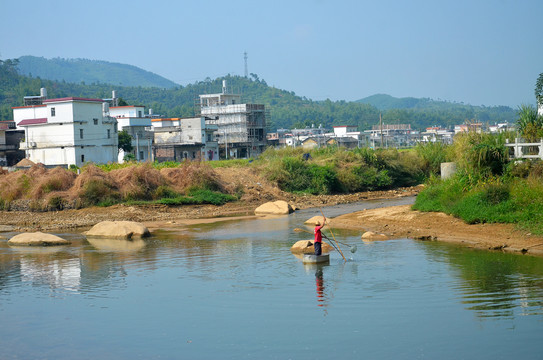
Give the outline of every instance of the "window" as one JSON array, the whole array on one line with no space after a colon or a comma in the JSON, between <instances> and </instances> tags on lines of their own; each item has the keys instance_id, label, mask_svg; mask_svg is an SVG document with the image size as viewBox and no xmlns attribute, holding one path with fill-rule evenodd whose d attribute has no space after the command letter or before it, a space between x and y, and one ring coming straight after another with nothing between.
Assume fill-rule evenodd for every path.
<instances>
[{"instance_id":1,"label":"window","mask_svg":"<svg viewBox=\"0 0 543 360\"><path fill-rule=\"evenodd\" d=\"M84 134L84 130L82 129L80 129L80 139L83 139Z\"/></svg>"},{"instance_id":2,"label":"window","mask_svg":"<svg viewBox=\"0 0 543 360\"><path fill-rule=\"evenodd\" d=\"M98 125L98 119L97 118L93 118L94 125Z\"/></svg>"},{"instance_id":3,"label":"window","mask_svg":"<svg viewBox=\"0 0 543 360\"><path fill-rule=\"evenodd\" d=\"M140 154L139 159L142 160L144 159L144 152L142 151L140 151L139 156Z\"/></svg>"},{"instance_id":4,"label":"window","mask_svg":"<svg viewBox=\"0 0 543 360\"><path fill-rule=\"evenodd\" d=\"M84 163L85 159L85 157L83 153L81 156L81 162Z\"/></svg>"},{"instance_id":5,"label":"window","mask_svg":"<svg viewBox=\"0 0 543 360\"><path fill-rule=\"evenodd\" d=\"M55 117L56 112L54 107L52 107L51 110L51 117Z\"/></svg>"},{"instance_id":6,"label":"window","mask_svg":"<svg viewBox=\"0 0 543 360\"><path fill-rule=\"evenodd\" d=\"M107 129L107 137L108 139L111 138L111 130L109 129Z\"/></svg>"}]
</instances>

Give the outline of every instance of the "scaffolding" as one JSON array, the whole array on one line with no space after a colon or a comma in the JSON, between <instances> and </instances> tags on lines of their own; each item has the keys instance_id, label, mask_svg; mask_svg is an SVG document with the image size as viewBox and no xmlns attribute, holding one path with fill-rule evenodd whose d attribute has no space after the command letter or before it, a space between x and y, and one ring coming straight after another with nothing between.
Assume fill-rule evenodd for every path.
<instances>
[{"instance_id":1,"label":"scaffolding","mask_svg":"<svg viewBox=\"0 0 543 360\"><path fill-rule=\"evenodd\" d=\"M200 95L199 100L198 115L204 117L207 125L216 125L218 129L216 133L220 147L227 148L235 152L236 156L243 158L255 156L263 151L267 143L266 137L267 129L267 120L269 117L269 112L263 104L246 104L234 103L240 99L240 95L228 94L222 94Z\"/></svg>"}]
</instances>

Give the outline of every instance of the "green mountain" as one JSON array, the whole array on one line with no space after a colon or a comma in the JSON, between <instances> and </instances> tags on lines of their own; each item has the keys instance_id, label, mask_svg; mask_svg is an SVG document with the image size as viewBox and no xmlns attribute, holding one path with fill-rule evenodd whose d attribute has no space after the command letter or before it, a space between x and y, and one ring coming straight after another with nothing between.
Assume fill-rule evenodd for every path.
<instances>
[{"instance_id":1,"label":"green mountain","mask_svg":"<svg viewBox=\"0 0 543 360\"><path fill-rule=\"evenodd\" d=\"M99 83L116 85L167 88L177 87L177 84L165 78L153 73L131 65L94 60L82 59L67 59L59 58L47 59L42 57L28 56L19 57L19 73L23 75L58 81L63 81L71 83L83 83L88 84Z\"/></svg>"},{"instance_id":2,"label":"green mountain","mask_svg":"<svg viewBox=\"0 0 543 360\"><path fill-rule=\"evenodd\" d=\"M322 125L327 128L340 125L356 125L360 131L366 130L379 123L380 113L385 124L410 124L413 129L421 129L437 125L448 127L463 123L467 120L493 124L500 122L515 122L517 116L514 110L505 106L492 107L476 106L411 98L426 106L399 107L384 109L368 103L340 101L314 101L288 91L269 86L264 80L253 74L248 78L237 76L227 76L215 79L208 78L188 85L165 89L154 87L134 87L95 83L71 83L63 81L54 81L17 74L18 59L0 61L0 120L12 119L11 107L23 105L23 96L38 95L41 87L47 88L49 98L56 98L73 96L78 97L109 98L112 90L116 90L117 95L129 104L143 105L153 109L154 114L159 114L165 117L189 117L195 115L195 100L201 94L218 93L222 91L222 80L226 80L230 91L241 94L243 102L265 104L270 110L269 131L281 128L299 128ZM386 95L378 95L383 98L393 98Z\"/></svg>"},{"instance_id":3,"label":"green mountain","mask_svg":"<svg viewBox=\"0 0 543 360\"><path fill-rule=\"evenodd\" d=\"M358 100L356 102L368 104L374 106L380 110L403 109L423 108L427 106L432 103L438 103L428 98L414 98L412 97L398 98L385 94L377 94Z\"/></svg>"}]
</instances>

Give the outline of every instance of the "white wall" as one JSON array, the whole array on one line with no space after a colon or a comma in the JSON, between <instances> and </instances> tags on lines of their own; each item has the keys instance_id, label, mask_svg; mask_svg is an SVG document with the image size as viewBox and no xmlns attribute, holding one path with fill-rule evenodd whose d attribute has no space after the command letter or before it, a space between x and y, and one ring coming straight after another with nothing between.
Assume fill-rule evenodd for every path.
<instances>
[{"instance_id":1,"label":"white wall","mask_svg":"<svg viewBox=\"0 0 543 360\"><path fill-rule=\"evenodd\" d=\"M17 107L13 108L13 117L16 124L23 120L30 119L47 118L47 105L36 105L34 106ZM25 128L17 126L17 129L21 130Z\"/></svg>"},{"instance_id":2,"label":"white wall","mask_svg":"<svg viewBox=\"0 0 543 360\"><path fill-rule=\"evenodd\" d=\"M62 100L57 101L51 100L43 107L14 109L14 118L23 119L47 117L47 123L24 126L26 130L24 147L27 151L27 157L34 162L40 162L46 165L75 165L80 166L87 162L104 163L117 161L117 147L118 141L116 129L116 119L104 117L102 110L102 103L98 101ZM55 108L55 116L51 116L51 108Z\"/></svg>"},{"instance_id":3,"label":"white wall","mask_svg":"<svg viewBox=\"0 0 543 360\"><path fill-rule=\"evenodd\" d=\"M119 107L110 107L109 112L111 117L144 117L145 115L145 107L143 106L123 106Z\"/></svg>"}]
</instances>

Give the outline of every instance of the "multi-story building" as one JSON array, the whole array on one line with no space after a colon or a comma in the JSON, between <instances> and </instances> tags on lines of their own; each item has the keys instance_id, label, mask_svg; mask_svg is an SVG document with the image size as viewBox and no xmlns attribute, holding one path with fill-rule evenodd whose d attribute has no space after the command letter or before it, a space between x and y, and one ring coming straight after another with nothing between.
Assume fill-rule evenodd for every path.
<instances>
[{"instance_id":1,"label":"multi-story building","mask_svg":"<svg viewBox=\"0 0 543 360\"><path fill-rule=\"evenodd\" d=\"M152 120L154 139L153 152L155 160L160 161L180 161L185 159L206 161L219 159L219 151L216 133L218 129L217 125L205 123L205 117L195 117L193 118L161 118Z\"/></svg>"},{"instance_id":2,"label":"multi-story building","mask_svg":"<svg viewBox=\"0 0 543 360\"><path fill-rule=\"evenodd\" d=\"M265 106L261 104L241 104L241 95L229 93L226 86L226 81L223 79L223 89L222 93L216 94L199 95L199 106L200 116L205 117L206 124L217 126L217 132L219 145L226 158L247 158L257 156L264 151L267 145L266 136L266 120L268 116Z\"/></svg>"},{"instance_id":3,"label":"multi-story building","mask_svg":"<svg viewBox=\"0 0 543 360\"><path fill-rule=\"evenodd\" d=\"M132 106L113 106L109 108L110 116L116 118L118 125L118 129L121 131L126 131L132 138L132 153L137 161L152 161L152 148L153 134L151 130L153 114L151 109L148 115L144 113L146 107L134 105ZM123 162L126 154L123 150L119 150L118 162Z\"/></svg>"},{"instance_id":4,"label":"multi-story building","mask_svg":"<svg viewBox=\"0 0 543 360\"><path fill-rule=\"evenodd\" d=\"M20 150L20 144L22 139L24 139L24 131L16 129L16 125L14 121L0 121L0 166L12 166L25 157L24 151Z\"/></svg>"},{"instance_id":5,"label":"multi-story building","mask_svg":"<svg viewBox=\"0 0 543 360\"><path fill-rule=\"evenodd\" d=\"M87 162L101 163L116 162L118 153L117 121L109 115L108 104L101 99L70 97L54 99L47 99L44 90L40 99L36 97L25 97L25 106L13 108L13 116L18 128L25 130L25 140L21 147L26 153L26 158L36 163L65 166L73 165L80 166Z\"/></svg>"}]
</instances>

